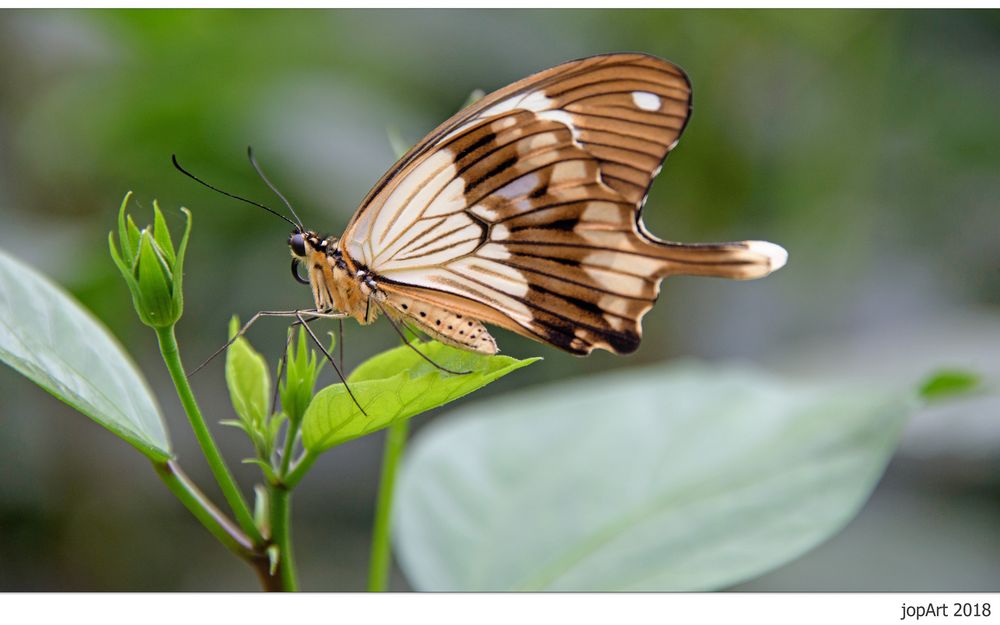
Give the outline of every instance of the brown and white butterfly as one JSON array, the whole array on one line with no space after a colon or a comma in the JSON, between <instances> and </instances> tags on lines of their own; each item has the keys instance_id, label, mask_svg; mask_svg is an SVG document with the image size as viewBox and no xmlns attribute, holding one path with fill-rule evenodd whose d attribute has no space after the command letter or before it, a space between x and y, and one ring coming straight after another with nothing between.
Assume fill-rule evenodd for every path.
<instances>
[{"instance_id":1,"label":"brown and white butterfly","mask_svg":"<svg viewBox=\"0 0 1000 625\"><path fill-rule=\"evenodd\" d=\"M639 216L652 182L668 153L676 146L691 113L691 86L683 70L668 62L645 54L607 54L568 62L525 78L487 96L447 120L401 158L369 192L341 237L323 237L299 228L288 237L294 264L304 267L318 313L347 314L363 324L372 323L380 311L446 344L487 354L497 353L497 345L484 324L496 325L578 355L601 349L619 353L634 352L641 341L641 318L654 305L663 277L684 274L746 279L762 277L784 265L788 254L776 244L758 241L711 244L683 244L658 240L646 230Z\"/></svg>"}]
</instances>

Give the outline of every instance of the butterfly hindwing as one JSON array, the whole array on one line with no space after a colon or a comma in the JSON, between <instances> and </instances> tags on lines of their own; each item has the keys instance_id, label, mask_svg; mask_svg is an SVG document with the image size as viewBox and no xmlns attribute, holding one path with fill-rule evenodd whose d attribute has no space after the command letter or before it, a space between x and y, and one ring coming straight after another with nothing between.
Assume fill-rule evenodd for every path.
<instances>
[{"instance_id":1,"label":"butterfly hindwing","mask_svg":"<svg viewBox=\"0 0 1000 625\"><path fill-rule=\"evenodd\" d=\"M392 294L386 298L386 312L397 320L414 327L431 337L443 343L464 349L490 355L496 354L498 350L495 340L479 320L456 311L448 307L437 306L424 300L419 300L399 294Z\"/></svg>"}]
</instances>

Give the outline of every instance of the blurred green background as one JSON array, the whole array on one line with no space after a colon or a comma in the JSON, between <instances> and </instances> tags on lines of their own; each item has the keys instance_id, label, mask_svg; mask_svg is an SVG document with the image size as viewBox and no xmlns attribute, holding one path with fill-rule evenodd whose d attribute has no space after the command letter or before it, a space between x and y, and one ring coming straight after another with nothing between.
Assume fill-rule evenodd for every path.
<instances>
[{"instance_id":1,"label":"blurred green background","mask_svg":"<svg viewBox=\"0 0 1000 625\"><path fill-rule=\"evenodd\" d=\"M915 381L938 365L963 366L1000 380L1000 13L903 11L163 11L6 11L0 12L0 247L30 262L65 286L111 327L141 365L163 405L175 447L190 474L212 494L211 481L158 358L152 333L139 324L105 246L122 196L129 189L148 212L157 197L172 227L181 228L181 204L193 210L195 223L185 282L187 308L177 332L189 366L199 363L224 342L228 316L310 304L309 293L288 275L287 225L261 211L211 193L172 170L170 156L225 189L276 205L243 156L248 143L310 228L338 234L364 194L394 160L385 132L391 126L412 143L456 110L474 88L493 89L559 62L596 53L634 49L670 59L686 69L694 84L694 118L651 194L645 213L650 231L676 241L767 239L790 250L789 266L766 280L746 283L684 278L667 281L659 305L646 317L643 347L630 358L600 353L580 360L498 330L504 352L546 360L475 395L477 400L583 374L683 357L744 360L789 375ZM4 367L0 371L0 576L1 590L253 590L252 572L225 552L162 487L146 461L126 445ZM739 589L762 590L998 590L1000 572L1000 406L982 396L947 408L922 411L911 423L885 479L858 518L821 548ZM302 584L308 590L362 590L382 438L353 441L321 459L295 496L296 537ZM214 420L232 418L220 360L193 378L206 413ZM354 363L397 342L389 326L347 326L346 357ZM283 321L263 321L250 335L258 349L276 359L284 336ZM227 458L247 456L248 446L238 431L216 428ZM238 476L249 486L257 469L237 465ZM392 587L408 588L397 572Z\"/></svg>"}]
</instances>

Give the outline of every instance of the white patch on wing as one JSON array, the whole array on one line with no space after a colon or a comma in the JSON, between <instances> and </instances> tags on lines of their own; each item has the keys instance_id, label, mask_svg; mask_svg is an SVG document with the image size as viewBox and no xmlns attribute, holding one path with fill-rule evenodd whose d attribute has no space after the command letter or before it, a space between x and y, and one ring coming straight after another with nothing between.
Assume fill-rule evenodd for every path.
<instances>
[{"instance_id":1,"label":"white patch on wing","mask_svg":"<svg viewBox=\"0 0 1000 625\"><path fill-rule=\"evenodd\" d=\"M489 222L496 222L501 216L499 212L482 204L478 204L469 209L469 211Z\"/></svg>"},{"instance_id":2,"label":"white patch on wing","mask_svg":"<svg viewBox=\"0 0 1000 625\"><path fill-rule=\"evenodd\" d=\"M491 239L494 241L501 241L507 239L509 235L509 230L506 225L500 224L495 224L491 229Z\"/></svg>"},{"instance_id":3,"label":"white patch on wing","mask_svg":"<svg viewBox=\"0 0 1000 625\"><path fill-rule=\"evenodd\" d=\"M765 241L747 241L747 247L750 252L762 255L768 257L770 266L769 270L773 272L781 268L786 264L788 257L787 251L781 246Z\"/></svg>"},{"instance_id":4,"label":"white patch on wing","mask_svg":"<svg viewBox=\"0 0 1000 625\"><path fill-rule=\"evenodd\" d=\"M653 276L663 270L664 261L654 258L632 254L622 253L606 250L596 250L589 253L584 260L584 264L604 267L612 271L621 272L638 276Z\"/></svg>"},{"instance_id":5,"label":"white patch on wing","mask_svg":"<svg viewBox=\"0 0 1000 625\"><path fill-rule=\"evenodd\" d=\"M536 113L536 115L540 118L558 122L564 124L569 129L575 142L579 139L579 131L574 124L572 115L565 111L558 109L556 110L548 110Z\"/></svg>"},{"instance_id":6,"label":"white patch on wing","mask_svg":"<svg viewBox=\"0 0 1000 625\"><path fill-rule=\"evenodd\" d=\"M543 91L532 91L518 98L510 98L503 100L484 110L478 116L483 118L501 114L517 109L526 110L536 112L543 111L551 108L552 102L550 98L546 97Z\"/></svg>"},{"instance_id":7,"label":"white patch on wing","mask_svg":"<svg viewBox=\"0 0 1000 625\"><path fill-rule=\"evenodd\" d=\"M454 177L455 169L452 153L448 150L440 150L431 154L412 171L401 179L399 183L388 195L376 216L369 235L375 245L374 253L379 254L379 247L391 241L419 218L426 205L426 201L419 203L412 200L430 187L440 188Z\"/></svg>"},{"instance_id":8,"label":"white patch on wing","mask_svg":"<svg viewBox=\"0 0 1000 625\"><path fill-rule=\"evenodd\" d=\"M363 241L356 238L353 238L346 242L345 246L350 257L358 260L365 265L370 265L370 259Z\"/></svg>"},{"instance_id":9,"label":"white patch on wing","mask_svg":"<svg viewBox=\"0 0 1000 625\"><path fill-rule=\"evenodd\" d=\"M527 139L524 151L526 153L538 151L546 147L551 146L559 142L559 140L556 134L551 132L544 132L530 137ZM524 143L519 145L525 145Z\"/></svg>"},{"instance_id":10,"label":"white patch on wing","mask_svg":"<svg viewBox=\"0 0 1000 625\"><path fill-rule=\"evenodd\" d=\"M504 245L493 243L488 243L477 251L476 255L482 258L501 260L506 260L510 258L511 254L509 250Z\"/></svg>"},{"instance_id":11,"label":"white patch on wing","mask_svg":"<svg viewBox=\"0 0 1000 625\"><path fill-rule=\"evenodd\" d=\"M634 91L631 95L636 106L641 109L647 111L658 111L661 105L661 99L655 94L643 91Z\"/></svg>"},{"instance_id":12,"label":"white patch on wing","mask_svg":"<svg viewBox=\"0 0 1000 625\"><path fill-rule=\"evenodd\" d=\"M423 218L446 215L460 211L465 208L465 199L464 195L465 181L460 177L452 179L443 189L436 179L435 184L429 184L414 198L413 203L417 206L427 206L423 213ZM455 168L451 167L448 172L449 176L455 176ZM426 204L429 200L430 204Z\"/></svg>"},{"instance_id":13,"label":"white patch on wing","mask_svg":"<svg viewBox=\"0 0 1000 625\"><path fill-rule=\"evenodd\" d=\"M502 100L480 112L466 122L458 125L435 143L440 145L476 124L487 118L504 114L517 109L539 112L550 109L553 101L545 95L543 91L533 91L518 97L512 97ZM514 124L514 119L505 120L504 126Z\"/></svg>"},{"instance_id":14,"label":"white patch on wing","mask_svg":"<svg viewBox=\"0 0 1000 625\"><path fill-rule=\"evenodd\" d=\"M426 253L417 253L409 254L405 249L395 257L375 264L371 268L374 272L389 276L393 272L406 269L429 268L446 263L469 254L474 251L479 244L480 239L481 227L475 224L470 225L437 241L426 249Z\"/></svg>"},{"instance_id":15,"label":"white patch on wing","mask_svg":"<svg viewBox=\"0 0 1000 625\"><path fill-rule=\"evenodd\" d=\"M560 185L576 181L589 181L586 163L580 160L563 160L555 163L551 170L550 185Z\"/></svg>"},{"instance_id":16,"label":"white patch on wing","mask_svg":"<svg viewBox=\"0 0 1000 625\"><path fill-rule=\"evenodd\" d=\"M619 224L623 221L621 208L617 205L611 202L594 200L588 203L582 213L581 218L581 222L594 222L610 224Z\"/></svg>"},{"instance_id":17,"label":"white patch on wing","mask_svg":"<svg viewBox=\"0 0 1000 625\"><path fill-rule=\"evenodd\" d=\"M576 233L581 236L587 243L595 247L622 252L641 252L638 242L633 235L618 231L592 230L581 230Z\"/></svg>"},{"instance_id":18,"label":"white patch on wing","mask_svg":"<svg viewBox=\"0 0 1000 625\"><path fill-rule=\"evenodd\" d=\"M529 308L521 301L497 289L497 284L487 287L466 278L458 273L439 267L428 269L412 269L384 272L383 275L395 281L408 285L433 289L471 298L484 304L501 310L519 322L528 323L532 318ZM477 273L476 280L481 277Z\"/></svg>"},{"instance_id":19,"label":"white patch on wing","mask_svg":"<svg viewBox=\"0 0 1000 625\"><path fill-rule=\"evenodd\" d=\"M491 194L509 200L521 197L527 195L538 186L538 178L535 173L517 178L495 191Z\"/></svg>"},{"instance_id":20,"label":"white patch on wing","mask_svg":"<svg viewBox=\"0 0 1000 625\"><path fill-rule=\"evenodd\" d=\"M589 277L603 290L629 297L649 297L647 281L637 276L618 273L592 266L584 265L583 268ZM602 300L601 308L618 312L612 305L605 306ZM616 300L621 300L621 298L610 298Z\"/></svg>"},{"instance_id":21,"label":"white patch on wing","mask_svg":"<svg viewBox=\"0 0 1000 625\"><path fill-rule=\"evenodd\" d=\"M424 220L418 222L414 225L391 245L379 253L378 259L391 263L394 258L403 260L436 250L450 243L458 242L468 237L454 238L464 232L469 232L467 227L474 224L466 213L456 213L446 217L440 217L430 221ZM479 230L474 235L478 237L481 229L478 225Z\"/></svg>"},{"instance_id":22,"label":"white patch on wing","mask_svg":"<svg viewBox=\"0 0 1000 625\"><path fill-rule=\"evenodd\" d=\"M511 295L522 297L526 295L529 289L527 281L521 272L504 264L489 260L485 260L474 257L468 257L449 264L450 268L471 279L489 284L498 290Z\"/></svg>"}]
</instances>

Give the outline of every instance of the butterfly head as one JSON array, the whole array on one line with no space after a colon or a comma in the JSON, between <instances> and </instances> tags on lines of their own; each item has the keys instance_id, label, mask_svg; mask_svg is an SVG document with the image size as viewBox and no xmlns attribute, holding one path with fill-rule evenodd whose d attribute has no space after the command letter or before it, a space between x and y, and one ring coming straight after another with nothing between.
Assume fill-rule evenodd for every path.
<instances>
[{"instance_id":1,"label":"butterfly head","mask_svg":"<svg viewBox=\"0 0 1000 625\"><path fill-rule=\"evenodd\" d=\"M318 249L321 245L321 240L315 232L311 231L303 231L297 229L290 234L288 240L288 244L293 257L299 260L306 260L312 251Z\"/></svg>"},{"instance_id":2,"label":"butterfly head","mask_svg":"<svg viewBox=\"0 0 1000 625\"><path fill-rule=\"evenodd\" d=\"M322 261L329 254L335 251L336 237L322 237L313 231L296 229L289 236L287 242L289 246L292 258L292 274L298 282L309 285L309 280L299 274L298 268L300 263L310 266Z\"/></svg>"}]
</instances>

